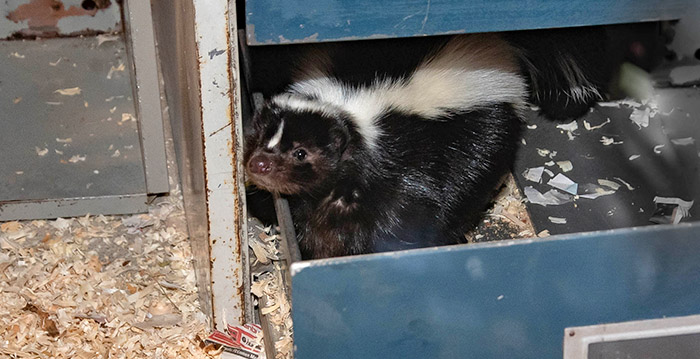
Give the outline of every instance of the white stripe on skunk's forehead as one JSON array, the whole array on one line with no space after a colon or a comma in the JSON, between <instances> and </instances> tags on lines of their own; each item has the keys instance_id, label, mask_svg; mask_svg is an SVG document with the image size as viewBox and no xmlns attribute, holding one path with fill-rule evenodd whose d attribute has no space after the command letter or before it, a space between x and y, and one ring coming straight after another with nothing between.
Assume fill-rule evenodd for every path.
<instances>
[{"instance_id":1,"label":"white stripe on skunk's forehead","mask_svg":"<svg viewBox=\"0 0 700 359\"><path fill-rule=\"evenodd\" d=\"M268 143L266 147L269 149L273 148L280 143L283 134L284 124L284 120L282 120L279 125L275 133L272 137Z\"/></svg>"},{"instance_id":2,"label":"white stripe on skunk's forehead","mask_svg":"<svg viewBox=\"0 0 700 359\"><path fill-rule=\"evenodd\" d=\"M297 111L308 111L317 113L332 117L338 116L341 112L340 108L331 104L303 97L290 93L283 93L273 97L272 102L280 108Z\"/></svg>"}]
</instances>

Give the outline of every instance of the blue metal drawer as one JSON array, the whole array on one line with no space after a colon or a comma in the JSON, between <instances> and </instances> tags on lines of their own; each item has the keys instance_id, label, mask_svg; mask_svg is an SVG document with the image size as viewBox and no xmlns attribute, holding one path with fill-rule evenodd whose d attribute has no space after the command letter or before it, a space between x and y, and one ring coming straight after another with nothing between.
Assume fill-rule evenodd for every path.
<instances>
[{"instance_id":1,"label":"blue metal drawer","mask_svg":"<svg viewBox=\"0 0 700 359\"><path fill-rule=\"evenodd\" d=\"M456 0L338 0L334 1L320 0L246 0L245 7L247 43L251 45L329 41L432 35L456 33L481 32L607 24L644 21L677 19L698 3L691 0L575 0L571 1L555 0L522 1L518 0L474 0L470 1Z\"/></svg>"},{"instance_id":2,"label":"blue metal drawer","mask_svg":"<svg viewBox=\"0 0 700 359\"><path fill-rule=\"evenodd\" d=\"M471 245L463 245L293 263L292 268L293 300L296 358L437 358L522 359L561 358L565 327L700 314L700 223L671 226L646 227L557 236L548 239L520 240Z\"/></svg>"}]
</instances>

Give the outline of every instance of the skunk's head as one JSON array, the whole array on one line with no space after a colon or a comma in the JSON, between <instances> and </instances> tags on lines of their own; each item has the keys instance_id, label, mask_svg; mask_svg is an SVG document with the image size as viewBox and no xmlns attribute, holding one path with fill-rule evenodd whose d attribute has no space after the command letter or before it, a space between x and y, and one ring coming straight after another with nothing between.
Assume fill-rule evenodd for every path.
<instances>
[{"instance_id":1,"label":"skunk's head","mask_svg":"<svg viewBox=\"0 0 700 359\"><path fill-rule=\"evenodd\" d=\"M332 183L334 179L350 138L349 122L343 112L322 110L320 108L298 107L277 103L274 100L265 104L255 116L253 122L253 130L246 140L246 148L244 160L249 179L258 186L271 192L290 194L313 193Z\"/></svg>"}]
</instances>

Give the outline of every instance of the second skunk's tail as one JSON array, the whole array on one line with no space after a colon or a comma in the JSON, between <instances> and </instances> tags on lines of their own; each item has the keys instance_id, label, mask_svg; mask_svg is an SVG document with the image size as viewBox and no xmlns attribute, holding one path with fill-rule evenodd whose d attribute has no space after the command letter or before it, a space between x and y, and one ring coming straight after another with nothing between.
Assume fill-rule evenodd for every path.
<instances>
[{"instance_id":1,"label":"second skunk's tail","mask_svg":"<svg viewBox=\"0 0 700 359\"><path fill-rule=\"evenodd\" d=\"M571 28L511 32L505 36L516 49L523 72L527 78L530 90L530 102L540 107L541 113L551 119L560 120L579 117L585 114L595 102L603 100L609 84L619 64L616 56L608 56L607 34L604 28L599 27Z\"/></svg>"}]
</instances>

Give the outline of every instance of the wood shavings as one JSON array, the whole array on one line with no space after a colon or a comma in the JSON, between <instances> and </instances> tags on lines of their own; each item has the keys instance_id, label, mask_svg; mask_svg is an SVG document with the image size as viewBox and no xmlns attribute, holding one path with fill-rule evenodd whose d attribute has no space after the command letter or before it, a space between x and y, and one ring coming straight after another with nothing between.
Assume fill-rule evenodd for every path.
<instances>
[{"instance_id":1,"label":"wood shavings","mask_svg":"<svg viewBox=\"0 0 700 359\"><path fill-rule=\"evenodd\" d=\"M665 145L664 144L660 144L653 147L653 152L657 154L660 154L661 152L661 148L665 147Z\"/></svg>"},{"instance_id":2,"label":"wood shavings","mask_svg":"<svg viewBox=\"0 0 700 359\"><path fill-rule=\"evenodd\" d=\"M509 174L506 177L498 193L493 200L493 205L486 211L485 215L478 225L464 235L467 243L476 243L488 241L510 239L529 238L534 237L535 231L528 213L525 206L525 201L515 181L513 175Z\"/></svg>"},{"instance_id":3,"label":"wood shavings","mask_svg":"<svg viewBox=\"0 0 700 359\"><path fill-rule=\"evenodd\" d=\"M67 138L63 139L59 138L55 138L56 142L61 143L72 143L72 138Z\"/></svg>"},{"instance_id":4,"label":"wood shavings","mask_svg":"<svg viewBox=\"0 0 700 359\"><path fill-rule=\"evenodd\" d=\"M35 150L38 156L42 157L46 155L49 151L48 148L40 149L42 148L36 147L35 146Z\"/></svg>"},{"instance_id":5,"label":"wood shavings","mask_svg":"<svg viewBox=\"0 0 700 359\"><path fill-rule=\"evenodd\" d=\"M119 41L121 37L117 34L101 34L96 36L98 44L97 45L98 47L102 45L103 43L108 42L115 41Z\"/></svg>"},{"instance_id":6,"label":"wood shavings","mask_svg":"<svg viewBox=\"0 0 700 359\"><path fill-rule=\"evenodd\" d=\"M13 52L9 55L11 56L19 59L23 59L27 56L26 55L22 55L17 52Z\"/></svg>"},{"instance_id":7,"label":"wood shavings","mask_svg":"<svg viewBox=\"0 0 700 359\"><path fill-rule=\"evenodd\" d=\"M635 155L631 155L628 159L630 160L628 161L632 161L639 158L640 157L642 156L638 154L633 154Z\"/></svg>"},{"instance_id":8,"label":"wood shavings","mask_svg":"<svg viewBox=\"0 0 700 359\"><path fill-rule=\"evenodd\" d=\"M122 222L123 216L94 216L48 221L14 221L0 224L0 340L0 357L103 358L210 358L220 353L204 346L202 341L209 329L206 319L199 309L190 244L187 237L180 193L173 192L170 196L159 198L138 223L149 223L133 233ZM140 246L142 251L133 250Z\"/></svg>"},{"instance_id":9,"label":"wood shavings","mask_svg":"<svg viewBox=\"0 0 700 359\"><path fill-rule=\"evenodd\" d=\"M72 96L79 95L82 91L80 87L75 87L73 88L58 89L53 92L61 95L68 96Z\"/></svg>"},{"instance_id":10,"label":"wood shavings","mask_svg":"<svg viewBox=\"0 0 700 359\"><path fill-rule=\"evenodd\" d=\"M125 122L130 121L135 122L136 120L136 119L132 114L128 113L122 113L122 117L121 121L119 121L120 124Z\"/></svg>"},{"instance_id":11,"label":"wood shavings","mask_svg":"<svg viewBox=\"0 0 700 359\"><path fill-rule=\"evenodd\" d=\"M13 104L17 104L22 101L22 97L17 97L13 99Z\"/></svg>"},{"instance_id":12,"label":"wood shavings","mask_svg":"<svg viewBox=\"0 0 700 359\"><path fill-rule=\"evenodd\" d=\"M266 228L257 236L250 235L249 242L255 256L253 263L268 263L261 272L253 273L253 282L251 286L251 293L257 298L261 314L265 316L270 324L272 333L266 332L266 335L273 335L276 359L293 359L293 332L291 314L291 303L282 278L282 271L277 249L281 240L279 236L270 234L270 229Z\"/></svg>"},{"instance_id":13,"label":"wood shavings","mask_svg":"<svg viewBox=\"0 0 700 359\"><path fill-rule=\"evenodd\" d=\"M108 79L112 79L114 73L119 72L124 72L125 68L125 67L124 63L121 63L116 67L112 65L106 77Z\"/></svg>"},{"instance_id":14,"label":"wood shavings","mask_svg":"<svg viewBox=\"0 0 700 359\"><path fill-rule=\"evenodd\" d=\"M73 155L68 161L68 162L73 163L82 162L86 161L86 157L84 154L83 156L79 155Z\"/></svg>"},{"instance_id":15,"label":"wood shavings","mask_svg":"<svg viewBox=\"0 0 700 359\"><path fill-rule=\"evenodd\" d=\"M54 67L58 65L61 62L62 58L63 57L59 57L57 61L53 62L49 62L50 67L51 66L55 66Z\"/></svg>"},{"instance_id":16,"label":"wood shavings","mask_svg":"<svg viewBox=\"0 0 700 359\"><path fill-rule=\"evenodd\" d=\"M0 224L0 231L3 232L16 232L23 227L22 226L19 221L12 221L10 222L5 222Z\"/></svg>"},{"instance_id":17,"label":"wood shavings","mask_svg":"<svg viewBox=\"0 0 700 359\"><path fill-rule=\"evenodd\" d=\"M550 235L550 234L549 230L542 230L541 232L537 233L537 237L541 238L545 237L549 237Z\"/></svg>"}]
</instances>

